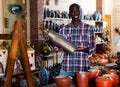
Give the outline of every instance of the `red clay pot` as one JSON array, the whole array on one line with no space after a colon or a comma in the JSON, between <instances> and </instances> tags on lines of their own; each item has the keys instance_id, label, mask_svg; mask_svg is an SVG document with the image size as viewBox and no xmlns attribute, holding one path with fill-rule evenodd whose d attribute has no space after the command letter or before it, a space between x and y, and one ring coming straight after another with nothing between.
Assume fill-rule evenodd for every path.
<instances>
[{"instance_id":1,"label":"red clay pot","mask_svg":"<svg viewBox=\"0 0 120 87\"><path fill-rule=\"evenodd\" d=\"M111 79L113 83L113 87L117 87L119 83L119 76L114 74L103 74L103 77L107 77Z\"/></svg>"},{"instance_id":2,"label":"red clay pot","mask_svg":"<svg viewBox=\"0 0 120 87\"><path fill-rule=\"evenodd\" d=\"M104 74L113 74L118 75L118 71L116 70L110 69L112 70L106 70L105 69Z\"/></svg>"},{"instance_id":3,"label":"red clay pot","mask_svg":"<svg viewBox=\"0 0 120 87\"><path fill-rule=\"evenodd\" d=\"M70 87L70 86L72 82L72 77L68 76L56 76L55 78L55 82L57 86L58 87Z\"/></svg>"},{"instance_id":4,"label":"red clay pot","mask_svg":"<svg viewBox=\"0 0 120 87\"><path fill-rule=\"evenodd\" d=\"M95 87L95 79L102 74L101 70L97 69L90 69L88 70L89 76L89 86L91 87Z\"/></svg>"},{"instance_id":5,"label":"red clay pot","mask_svg":"<svg viewBox=\"0 0 120 87\"><path fill-rule=\"evenodd\" d=\"M111 79L107 77L98 77L96 80L96 87L113 87L113 83Z\"/></svg>"},{"instance_id":6,"label":"red clay pot","mask_svg":"<svg viewBox=\"0 0 120 87\"><path fill-rule=\"evenodd\" d=\"M88 87L89 77L89 76L88 72L80 72L76 74L77 86L78 87Z\"/></svg>"}]
</instances>

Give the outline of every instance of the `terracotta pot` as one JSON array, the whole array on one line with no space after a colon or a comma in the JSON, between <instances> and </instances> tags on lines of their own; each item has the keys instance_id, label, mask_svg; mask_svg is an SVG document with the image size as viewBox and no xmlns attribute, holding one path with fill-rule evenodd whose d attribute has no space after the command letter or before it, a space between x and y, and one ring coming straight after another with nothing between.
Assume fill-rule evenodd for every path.
<instances>
[{"instance_id":1,"label":"terracotta pot","mask_svg":"<svg viewBox=\"0 0 120 87\"><path fill-rule=\"evenodd\" d=\"M119 76L114 74L103 74L103 77L107 77L111 79L113 83L113 87L117 87L119 83Z\"/></svg>"},{"instance_id":2,"label":"terracotta pot","mask_svg":"<svg viewBox=\"0 0 120 87\"><path fill-rule=\"evenodd\" d=\"M111 79L107 77L98 77L96 80L96 87L113 87L113 83Z\"/></svg>"},{"instance_id":3,"label":"terracotta pot","mask_svg":"<svg viewBox=\"0 0 120 87\"><path fill-rule=\"evenodd\" d=\"M102 74L101 70L97 69L90 69L88 70L89 76L90 81L91 79L95 79L96 78Z\"/></svg>"},{"instance_id":4,"label":"terracotta pot","mask_svg":"<svg viewBox=\"0 0 120 87\"><path fill-rule=\"evenodd\" d=\"M68 76L56 76L55 78L55 82L57 86L58 87L70 87L70 86L72 82L72 77Z\"/></svg>"},{"instance_id":5,"label":"terracotta pot","mask_svg":"<svg viewBox=\"0 0 120 87\"><path fill-rule=\"evenodd\" d=\"M91 87L95 87L95 79L102 74L101 70L97 69L90 69L88 70L89 76L89 86Z\"/></svg>"},{"instance_id":6,"label":"terracotta pot","mask_svg":"<svg viewBox=\"0 0 120 87\"><path fill-rule=\"evenodd\" d=\"M118 71L116 70L110 69L112 70L106 70L105 69L104 74L113 74L118 75Z\"/></svg>"},{"instance_id":7,"label":"terracotta pot","mask_svg":"<svg viewBox=\"0 0 120 87\"><path fill-rule=\"evenodd\" d=\"M76 74L77 86L78 87L88 87L89 76L88 72L80 72ZM83 85L83 83L84 83L84 84Z\"/></svg>"}]
</instances>

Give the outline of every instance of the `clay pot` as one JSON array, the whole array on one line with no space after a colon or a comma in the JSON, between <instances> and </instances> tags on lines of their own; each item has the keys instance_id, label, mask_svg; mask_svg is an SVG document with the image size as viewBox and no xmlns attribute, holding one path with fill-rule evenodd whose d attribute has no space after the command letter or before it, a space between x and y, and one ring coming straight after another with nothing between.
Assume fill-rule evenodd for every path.
<instances>
[{"instance_id":1,"label":"clay pot","mask_svg":"<svg viewBox=\"0 0 120 87\"><path fill-rule=\"evenodd\" d=\"M96 84L96 87L113 87L113 83L111 79L107 77L99 77L95 80Z\"/></svg>"},{"instance_id":2,"label":"clay pot","mask_svg":"<svg viewBox=\"0 0 120 87\"><path fill-rule=\"evenodd\" d=\"M88 70L89 76L89 86L91 87L95 87L95 82L96 78L102 74L101 70L97 69L90 69Z\"/></svg>"},{"instance_id":3,"label":"clay pot","mask_svg":"<svg viewBox=\"0 0 120 87\"><path fill-rule=\"evenodd\" d=\"M113 86L111 87L117 87L119 83L119 76L114 74L103 74L103 77L107 77L111 79L113 83Z\"/></svg>"},{"instance_id":4,"label":"clay pot","mask_svg":"<svg viewBox=\"0 0 120 87\"><path fill-rule=\"evenodd\" d=\"M58 87L70 87L70 86L72 82L72 77L68 76L56 76L55 78L55 82L57 86Z\"/></svg>"},{"instance_id":5,"label":"clay pot","mask_svg":"<svg viewBox=\"0 0 120 87\"><path fill-rule=\"evenodd\" d=\"M113 74L118 75L118 71L116 70L112 69L110 70L106 70L105 69L104 74Z\"/></svg>"},{"instance_id":6,"label":"clay pot","mask_svg":"<svg viewBox=\"0 0 120 87\"><path fill-rule=\"evenodd\" d=\"M102 74L101 70L97 69L90 69L88 70L89 76L90 81L91 79L96 78Z\"/></svg>"},{"instance_id":7,"label":"clay pot","mask_svg":"<svg viewBox=\"0 0 120 87\"><path fill-rule=\"evenodd\" d=\"M80 72L76 74L77 86L78 87L88 87L89 76L88 72ZM83 83L84 83L84 84L83 85Z\"/></svg>"}]
</instances>

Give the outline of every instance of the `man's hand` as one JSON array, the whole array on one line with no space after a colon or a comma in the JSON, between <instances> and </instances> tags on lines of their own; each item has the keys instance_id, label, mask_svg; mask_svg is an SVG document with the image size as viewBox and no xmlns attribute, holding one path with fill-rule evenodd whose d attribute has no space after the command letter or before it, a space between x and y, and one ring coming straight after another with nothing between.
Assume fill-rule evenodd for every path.
<instances>
[{"instance_id":1,"label":"man's hand","mask_svg":"<svg viewBox=\"0 0 120 87\"><path fill-rule=\"evenodd\" d=\"M89 48L82 47L78 47L77 46L76 51L80 51L84 52L89 53Z\"/></svg>"}]
</instances>

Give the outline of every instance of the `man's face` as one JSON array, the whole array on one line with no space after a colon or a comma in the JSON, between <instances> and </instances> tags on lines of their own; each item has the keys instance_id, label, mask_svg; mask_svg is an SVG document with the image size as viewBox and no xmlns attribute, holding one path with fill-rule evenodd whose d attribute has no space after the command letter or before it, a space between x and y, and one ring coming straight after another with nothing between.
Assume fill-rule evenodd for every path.
<instances>
[{"instance_id":1,"label":"man's face","mask_svg":"<svg viewBox=\"0 0 120 87\"><path fill-rule=\"evenodd\" d=\"M78 8L75 6L71 8L69 14L70 12L70 17L72 17L72 20L76 21L80 19L79 16L80 16L80 12L79 8Z\"/></svg>"}]
</instances>

